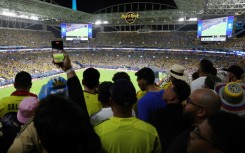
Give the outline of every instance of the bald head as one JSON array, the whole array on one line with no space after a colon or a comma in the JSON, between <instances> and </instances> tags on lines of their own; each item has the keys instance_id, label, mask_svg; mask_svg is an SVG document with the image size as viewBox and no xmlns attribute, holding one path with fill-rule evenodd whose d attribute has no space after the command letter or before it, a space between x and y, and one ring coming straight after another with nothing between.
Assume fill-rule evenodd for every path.
<instances>
[{"instance_id":1,"label":"bald head","mask_svg":"<svg viewBox=\"0 0 245 153\"><path fill-rule=\"evenodd\" d=\"M207 110L207 114L208 116L216 112L220 111L221 105L221 100L219 96L219 95L216 94L215 91L214 91L210 89L206 89L202 88L204 89L198 89L193 92L190 97L195 101L196 101L197 104L203 107Z\"/></svg>"}]
</instances>

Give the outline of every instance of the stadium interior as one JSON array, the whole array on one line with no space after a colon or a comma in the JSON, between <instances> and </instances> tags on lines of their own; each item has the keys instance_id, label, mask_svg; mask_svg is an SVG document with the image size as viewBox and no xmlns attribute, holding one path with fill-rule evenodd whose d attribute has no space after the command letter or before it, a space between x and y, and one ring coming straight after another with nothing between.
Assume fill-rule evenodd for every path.
<instances>
[{"instance_id":1,"label":"stadium interior","mask_svg":"<svg viewBox=\"0 0 245 153\"><path fill-rule=\"evenodd\" d=\"M22 153L26 152L45 153L97 153L102 152L117 153L240 153L244 151L245 124L245 0L93 0L0 0L0 153ZM27 118L23 110L27 109ZM221 114L223 109L227 114Z\"/></svg>"},{"instance_id":2,"label":"stadium interior","mask_svg":"<svg viewBox=\"0 0 245 153\"><path fill-rule=\"evenodd\" d=\"M147 66L154 66L164 71L169 69L172 63L181 62L188 70L189 76L193 73L196 61L206 57L211 57L211 59L219 68L230 65L241 60L245 53L245 20L244 5L236 3L233 4L227 3L220 5L214 0L205 1L205 5L197 0L185 2L176 0L170 4L166 4L157 2L147 2L110 4L106 7L90 13L80 11L61 6L56 1L41 1L29 0L28 3L23 1L10 1L8 2L17 7L11 8L7 1L2 1L1 7L2 13L0 16L0 36L2 41L0 43L0 50L1 62L0 66L1 72L0 76L1 80L1 85L6 85L13 81L14 74L21 70L28 70L34 76L46 73L55 69L49 61L51 47L51 41L60 39L64 41L64 47L70 52L76 54L76 61L82 65L113 66L118 66L122 65L134 68L141 68ZM201 41L202 37L197 37L197 20L213 19L227 16L235 16L231 37L226 36L226 41ZM69 40L65 37L61 37L62 23L86 24L91 24L91 36L86 36L85 41L77 38ZM140 15L134 19L133 23L128 22L126 18L121 17L128 12L133 12ZM118 55L118 61L110 60ZM213 5L220 6L216 9ZM221 36L210 36L213 37L223 37ZM232 6L237 6L234 10ZM98 58L103 55L103 59ZM19 67L15 65L24 65Z\"/></svg>"}]
</instances>

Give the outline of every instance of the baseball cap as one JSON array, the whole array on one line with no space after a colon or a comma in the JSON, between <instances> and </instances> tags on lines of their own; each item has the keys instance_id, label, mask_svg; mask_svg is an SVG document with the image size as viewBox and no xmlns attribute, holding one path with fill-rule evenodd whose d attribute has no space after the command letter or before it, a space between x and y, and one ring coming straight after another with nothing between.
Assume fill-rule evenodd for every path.
<instances>
[{"instance_id":1,"label":"baseball cap","mask_svg":"<svg viewBox=\"0 0 245 153\"><path fill-rule=\"evenodd\" d=\"M110 89L111 95L111 99L117 104L123 106L129 106L137 102L136 92L135 88L132 83L131 81L124 79L120 79L116 81L115 82L111 88Z\"/></svg>"},{"instance_id":2,"label":"baseball cap","mask_svg":"<svg viewBox=\"0 0 245 153\"><path fill-rule=\"evenodd\" d=\"M222 70L232 73L238 78L242 78L241 77L244 72L244 70L239 66L237 65L233 65L228 68L223 68Z\"/></svg>"},{"instance_id":3,"label":"baseball cap","mask_svg":"<svg viewBox=\"0 0 245 153\"><path fill-rule=\"evenodd\" d=\"M24 99L20 102L19 109L17 113L17 117L18 121L22 123L26 123L30 118L34 116L35 109L37 108L38 104L38 99L35 97L28 97Z\"/></svg>"}]
</instances>

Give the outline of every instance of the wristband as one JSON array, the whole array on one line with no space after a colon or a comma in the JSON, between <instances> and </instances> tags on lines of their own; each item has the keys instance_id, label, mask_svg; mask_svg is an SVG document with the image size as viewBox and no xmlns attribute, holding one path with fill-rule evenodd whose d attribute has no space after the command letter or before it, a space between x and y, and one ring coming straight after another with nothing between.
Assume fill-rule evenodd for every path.
<instances>
[{"instance_id":1,"label":"wristband","mask_svg":"<svg viewBox=\"0 0 245 153\"><path fill-rule=\"evenodd\" d=\"M67 74L75 70L72 68L68 69L66 72L65 70L66 74Z\"/></svg>"}]
</instances>

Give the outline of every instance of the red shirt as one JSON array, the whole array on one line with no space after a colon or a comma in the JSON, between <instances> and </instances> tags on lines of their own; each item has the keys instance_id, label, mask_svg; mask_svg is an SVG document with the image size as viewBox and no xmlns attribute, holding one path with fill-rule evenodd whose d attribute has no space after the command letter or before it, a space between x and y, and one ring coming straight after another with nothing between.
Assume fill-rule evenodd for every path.
<instances>
[{"instance_id":1,"label":"red shirt","mask_svg":"<svg viewBox=\"0 0 245 153\"><path fill-rule=\"evenodd\" d=\"M26 96L37 97L37 95L24 90L18 90L20 91L15 91L10 95L13 96Z\"/></svg>"}]
</instances>

